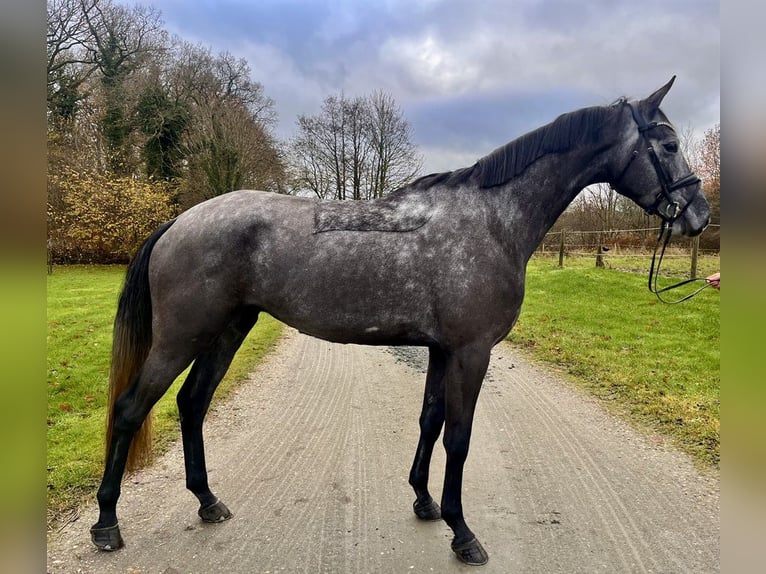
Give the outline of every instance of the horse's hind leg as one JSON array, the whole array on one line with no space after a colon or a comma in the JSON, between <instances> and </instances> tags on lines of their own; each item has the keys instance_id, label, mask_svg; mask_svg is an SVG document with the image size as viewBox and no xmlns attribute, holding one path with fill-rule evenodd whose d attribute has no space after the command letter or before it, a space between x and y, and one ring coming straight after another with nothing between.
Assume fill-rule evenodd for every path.
<instances>
[{"instance_id":1,"label":"horse's hind leg","mask_svg":"<svg viewBox=\"0 0 766 574\"><path fill-rule=\"evenodd\" d=\"M97 547L103 550L115 550L123 545L117 524L116 506L120 493L121 482L128 456L129 448L135 433L141 426L153 406L166 391L175 379L190 363L193 358L193 352L171 352L162 347L154 346L150 351L139 376L116 401L114 407L114 423L102 481L97 494L99 509L99 520L91 529L92 540Z\"/></svg>"},{"instance_id":2,"label":"horse's hind leg","mask_svg":"<svg viewBox=\"0 0 766 574\"><path fill-rule=\"evenodd\" d=\"M229 324L210 349L198 356L187 379L178 394L177 401L181 422L186 474L186 486L198 499L200 503L199 515L205 522L220 522L233 516L229 510L209 489L205 459L202 425L214 392L228 369L234 356L258 318L258 310L246 310Z\"/></svg>"},{"instance_id":3,"label":"horse's hind leg","mask_svg":"<svg viewBox=\"0 0 766 574\"><path fill-rule=\"evenodd\" d=\"M429 469L434 446L441 432L445 417L444 394L444 379L446 363L446 356L442 349L435 347L429 347L429 361L422 410L419 422L420 428L420 436L414 459L409 476L409 482L415 491L416 497L413 507L416 516L423 520L437 520L441 518L441 514L439 506L433 499L428 490Z\"/></svg>"}]
</instances>

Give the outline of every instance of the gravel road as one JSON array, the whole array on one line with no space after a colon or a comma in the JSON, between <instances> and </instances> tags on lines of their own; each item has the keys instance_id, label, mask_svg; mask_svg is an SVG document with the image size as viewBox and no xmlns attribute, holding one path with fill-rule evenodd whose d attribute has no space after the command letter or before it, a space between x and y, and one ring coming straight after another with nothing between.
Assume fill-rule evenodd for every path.
<instances>
[{"instance_id":1,"label":"gravel road","mask_svg":"<svg viewBox=\"0 0 766 574\"><path fill-rule=\"evenodd\" d=\"M414 496L406 480L417 441L426 356L422 349L393 349L331 344L290 331L277 350L230 401L211 412L205 425L210 485L235 514L230 521L212 526L198 521L196 499L185 489L180 442L154 465L126 478L118 510L125 548L115 553L100 553L91 546L88 530L98 514L94 503L81 509L79 518L48 538L48 573L318 573L475 572L489 573L703 573L719 571L719 482L716 476L702 476L685 456L669 448L657 437L645 437L605 412L594 401L540 367L528 363L504 343L496 348L479 401L465 474L463 502L466 518L490 555L489 564L477 569L460 564L450 550L451 532L444 522L422 523L410 511ZM443 449L436 448L432 469L432 494L439 499L444 465Z\"/></svg>"}]
</instances>

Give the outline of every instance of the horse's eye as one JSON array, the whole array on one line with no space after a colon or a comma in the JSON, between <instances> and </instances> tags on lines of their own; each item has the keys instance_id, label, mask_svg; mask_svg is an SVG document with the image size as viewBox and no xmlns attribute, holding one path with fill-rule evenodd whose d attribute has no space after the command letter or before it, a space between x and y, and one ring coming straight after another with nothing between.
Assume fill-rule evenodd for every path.
<instances>
[{"instance_id":1,"label":"horse's eye","mask_svg":"<svg viewBox=\"0 0 766 574\"><path fill-rule=\"evenodd\" d=\"M667 152L672 153L677 153L678 151L678 143L676 142L669 142L664 144L663 145L663 146Z\"/></svg>"}]
</instances>

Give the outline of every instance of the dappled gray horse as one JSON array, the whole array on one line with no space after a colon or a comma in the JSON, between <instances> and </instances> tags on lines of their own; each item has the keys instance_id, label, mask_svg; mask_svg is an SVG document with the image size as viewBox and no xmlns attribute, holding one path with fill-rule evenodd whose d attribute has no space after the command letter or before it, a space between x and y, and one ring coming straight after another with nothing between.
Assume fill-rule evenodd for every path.
<instances>
[{"instance_id":1,"label":"dappled gray horse","mask_svg":"<svg viewBox=\"0 0 766 574\"><path fill-rule=\"evenodd\" d=\"M464 520L461 498L463 467L468 454L474 410L493 346L506 337L518 317L523 300L526 263L552 224L585 186L605 181L649 212L659 215L677 234L698 235L709 222L709 207L680 149L677 133L659 107L674 79L646 99L572 111L498 149L468 168L426 176L382 199L366 202L335 203L253 191L236 191L199 204L160 228L146 241L128 269L115 320L105 472L98 494L100 518L91 530L93 542L101 549L114 550L123 545L115 515L121 480L130 453L130 466L146 453L147 413L179 374L193 362L193 367L178 395L188 488L198 497L200 518L211 523L231 518L231 513L208 488L201 426L214 391L243 340L263 311L309 335L336 342L378 345L417 345L429 348L429 363L420 423L421 434L408 480L415 491L414 513L423 520L444 519L453 531L452 551L467 564L484 564L489 557ZM430 459L443 426L447 464L440 506L432 498L428 489Z\"/></svg>"}]
</instances>

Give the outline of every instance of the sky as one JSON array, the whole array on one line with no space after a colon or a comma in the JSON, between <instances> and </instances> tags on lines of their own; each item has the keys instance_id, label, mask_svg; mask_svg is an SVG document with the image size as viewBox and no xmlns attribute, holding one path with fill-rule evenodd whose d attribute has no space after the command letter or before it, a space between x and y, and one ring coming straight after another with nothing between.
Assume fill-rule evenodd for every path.
<instances>
[{"instance_id":1,"label":"sky","mask_svg":"<svg viewBox=\"0 0 766 574\"><path fill-rule=\"evenodd\" d=\"M719 2L710 0L444 0L140 0L161 10L166 30L184 39L207 46L215 53L226 51L249 62L253 80L262 83L266 95L274 100L278 118L275 135L285 141L295 134L297 116L319 114L323 100L329 95L366 96L379 89L394 97L412 128L413 139L423 157L423 174L468 166L496 148L566 112L592 105L607 105L622 96L644 98L677 74L675 84L662 106L678 130L692 130L697 138L720 121L720 45Z\"/></svg>"}]
</instances>

